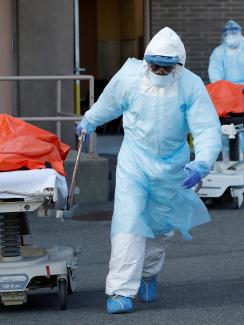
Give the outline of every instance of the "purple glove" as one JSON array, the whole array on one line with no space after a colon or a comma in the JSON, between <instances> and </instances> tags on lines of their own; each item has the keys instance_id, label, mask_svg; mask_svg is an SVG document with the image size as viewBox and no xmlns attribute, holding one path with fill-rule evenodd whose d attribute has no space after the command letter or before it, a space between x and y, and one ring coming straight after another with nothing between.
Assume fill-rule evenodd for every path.
<instances>
[{"instance_id":1,"label":"purple glove","mask_svg":"<svg viewBox=\"0 0 244 325\"><path fill-rule=\"evenodd\" d=\"M76 127L76 135L79 136L80 136L83 130L86 135L90 134L95 131L95 128L88 122L87 121L84 117L78 124Z\"/></svg>"},{"instance_id":2,"label":"purple glove","mask_svg":"<svg viewBox=\"0 0 244 325\"><path fill-rule=\"evenodd\" d=\"M82 130L87 129L85 127L85 123L81 120L77 126L76 127L76 135L79 137L81 134Z\"/></svg>"},{"instance_id":3,"label":"purple glove","mask_svg":"<svg viewBox=\"0 0 244 325\"><path fill-rule=\"evenodd\" d=\"M193 187L201 180L201 176L199 172L195 170L193 170L189 168L185 168L186 174L187 172L187 176L184 180L182 184L183 188L188 189L192 188Z\"/></svg>"}]
</instances>

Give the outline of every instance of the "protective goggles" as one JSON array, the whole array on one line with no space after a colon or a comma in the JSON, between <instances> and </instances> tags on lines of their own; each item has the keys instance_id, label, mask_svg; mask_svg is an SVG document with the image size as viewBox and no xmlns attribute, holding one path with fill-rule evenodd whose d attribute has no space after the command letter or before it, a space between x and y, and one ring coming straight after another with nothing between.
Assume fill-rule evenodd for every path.
<instances>
[{"instance_id":1,"label":"protective goggles","mask_svg":"<svg viewBox=\"0 0 244 325\"><path fill-rule=\"evenodd\" d=\"M229 28L224 28L222 31L222 33L224 36L229 35L235 35L241 33L241 30L237 27L233 27Z\"/></svg>"},{"instance_id":2,"label":"protective goggles","mask_svg":"<svg viewBox=\"0 0 244 325\"><path fill-rule=\"evenodd\" d=\"M145 61L149 64L156 64L160 66L170 66L178 64L182 65L180 62L180 58L177 56L168 57L170 56L151 55L148 55L148 54L144 56Z\"/></svg>"},{"instance_id":3,"label":"protective goggles","mask_svg":"<svg viewBox=\"0 0 244 325\"><path fill-rule=\"evenodd\" d=\"M167 75L172 72L172 71L175 67L177 65L166 66L162 66L155 64L148 64L150 70L154 73L160 75Z\"/></svg>"}]
</instances>

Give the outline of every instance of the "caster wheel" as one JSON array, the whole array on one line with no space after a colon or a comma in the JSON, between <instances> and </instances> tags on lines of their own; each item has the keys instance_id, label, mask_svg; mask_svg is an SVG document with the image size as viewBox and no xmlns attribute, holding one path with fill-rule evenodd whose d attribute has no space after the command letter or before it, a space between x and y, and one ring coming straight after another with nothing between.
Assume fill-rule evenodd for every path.
<instances>
[{"instance_id":1,"label":"caster wheel","mask_svg":"<svg viewBox=\"0 0 244 325\"><path fill-rule=\"evenodd\" d=\"M63 278L62 278L58 280L58 292L60 304L60 308L61 310L65 310L67 306L67 280Z\"/></svg>"}]
</instances>

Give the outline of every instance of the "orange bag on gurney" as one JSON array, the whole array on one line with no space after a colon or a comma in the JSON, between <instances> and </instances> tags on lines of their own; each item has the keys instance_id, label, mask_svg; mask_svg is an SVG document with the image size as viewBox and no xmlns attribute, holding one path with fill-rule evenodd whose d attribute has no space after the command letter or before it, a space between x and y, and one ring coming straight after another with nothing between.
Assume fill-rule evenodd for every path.
<instances>
[{"instance_id":1,"label":"orange bag on gurney","mask_svg":"<svg viewBox=\"0 0 244 325\"><path fill-rule=\"evenodd\" d=\"M244 85L235 84L225 80L221 80L207 85L206 87L217 112L220 117L224 117L231 116L237 114L244 114L244 96L242 92Z\"/></svg>"},{"instance_id":2,"label":"orange bag on gurney","mask_svg":"<svg viewBox=\"0 0 244 325\"><path fill-rule=\"evenodd\" d=\"M40 169L48 167L52 168L62 175L65 175L63 163L70 149L69 146L61 142L58 137L54 134L6 114L0 114L0 171L12 171L22 169Z\"/></svg>"}]
</instances>

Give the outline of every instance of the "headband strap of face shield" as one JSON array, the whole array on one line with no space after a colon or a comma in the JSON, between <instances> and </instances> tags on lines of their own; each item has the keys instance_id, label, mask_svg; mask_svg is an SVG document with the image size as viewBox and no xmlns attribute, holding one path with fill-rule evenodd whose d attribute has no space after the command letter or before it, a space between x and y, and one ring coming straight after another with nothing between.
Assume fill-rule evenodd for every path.
<instances>
[{"instance_id":1,"label":"headband strap of face shield","mask_svg":"<svg viewBox=\"0 0 244 325\"><path fill-rule=\"evenodd\" d=\"M222 30L222 34L224 34L228 32L241 32L241 29L237 27L232 27L230 28L223 28Z\"/></svg>"},{"instance_id":2,"label":"headband strap of face shield","mask_svg":"<svg viewBox=\"0 0 244 325\"><path fill-rule=\"evenodd\" d=\"M182 65L178 56L168 57L168 56L150 55L145 55L144 57L145 61L149 64L155 64L162 67L167 66L172 66L178 64L178 65Z\"/></svg>"}]
</instances>

